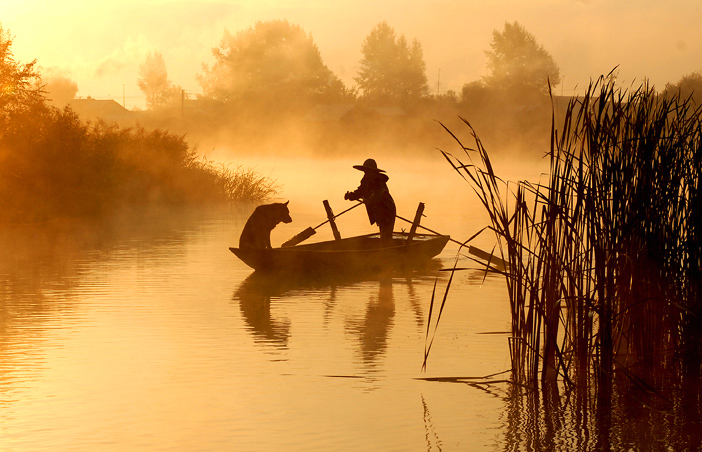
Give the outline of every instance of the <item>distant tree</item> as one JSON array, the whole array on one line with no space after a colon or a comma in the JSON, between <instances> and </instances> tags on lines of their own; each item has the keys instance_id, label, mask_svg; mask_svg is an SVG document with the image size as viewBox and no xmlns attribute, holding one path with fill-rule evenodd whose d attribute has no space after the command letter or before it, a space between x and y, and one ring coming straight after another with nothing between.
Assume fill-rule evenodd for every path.
<instances>
[{"instance_id":1,"label":"distant tree","mask_svg":"<svg viewBox=\"0 0 702 452\"><path fill-rule=\"evenodd\" d=\"M439 94L433 97L437 102L447 104L451 104L455 105L459 103L459 96L454 90L450 89L442 93Z\"/></svg>"},{"instance_id":2,"label":"distant tree","mask_svg":"<svg viewBox=\"0 0 702 452\"><path fill-rule=\"evenodd\" d=\"M340 99L349 94L342 83L323 62L319 51L311 36L306 33L300 26L292 24L285 20L276 20L265 22L257 22L254 27L233 34L226 30L218 48L213 49L215 63L210 67L203 64L203 73L197 76L205 97L221 101L246 100L262 102L300 100L329 100Z\"/></svg>"},{"instance_id":3,"label":"distant tree","mask_svg":"<svg viewBox=\"0 0 702 452\"><path fill-rule=\"evenodd\" d=\"M490 46L491 50L485 52L488 58L488 65L489 75L483 79L487 87L500 89L533 90L543 93L548 93L548 82L554 87L560 83L560 70L549 53L538 43L533 35L525 30L518 22L505 23L504 31L500 32L496 30L493 33L493 40Z\"/></svg>"},{"instance_id":4,"label":"distant tree","mask_svg":"<svg viewBox=\"0 0 702 452\"><path fill-rule=\"evenodd\" d=\"M418 100L428 95L429 91L426 69L421 43L415 38L410 47L404 35L397 37L394 29L385 22L381 22L372 29L362 45L362 57L358 74L354 79L358 85L363 99L377 103L388 102L405 102Z\"/></svg>"},{"instance_id":5,"label":"distant tree","mask_svg":"<svg viewBox=\"0 0 702 452\"><path fill-rule=\"evenodd\" d=\"M26 64L22 64L15 61L12 51L13 37L0 24L0 119L8 120L12 114L30 110L39 106L43 106L45 100L43 94L40 76L36 68L36 60Z\"/></svg>"},{"instance_id":6,"label":"distant tree","mask_svg":"<svg viewBox=\"0 0 702 452\"><path fill-rule=\"evenodd\" d=\"M426 73L426 64L423 57L423 52L420 41L413 39L406 58L401 58L401 71L400 75L401 87L401 94L407 99L417 100L427 96L429 92L428 79ZM402 43L401 48L404 49L406 45ZM400 41L404 41L404 36L401 36Z\"/></svg>"},{"instance_id":7,"label":"distant tree","mask_svg":"<svg viewBox=\"0 0 702 452\"><path fill-rule=\"evenodd\" d=\"M702 102L702 75L698 72L694 72L684 76L675 84L667 83L664 89L664 95L671 97L674 95L679 95L681 99L686 99L692 97L699 106Z\"/></svg>"},{"instance_id":8,"label":"distant tree","mask_svg":"<svg viewBox=\"0 0 702 452\"><path fill-rule=\"evenodd\" d=\"M73 99L74 99L78 91L77 83L64 74L53 70L45 70L43 73L42 80L45 84L44 89L46 93L46 97L50 100L52 104L58 107L63 107Z\"/></svg>"},{"instance_id":9,"label":"distant tree","mask_svg":"<svg viewBox=\"0 0 702 452\"><path fill-rule=\"evenodd\" d=\"M166 65L163 57L160 52L156 51L153 53L149 52L144 61L139 68L139 76L137 83L140 89L145 94L147 107L151 109L161 107L178 98L181 92L181 87L173 84L168 79Z\"/></svg>"},{"instance_id":10,"label":"distant tree","mask_svg":"<svg viewBox=\"0 0 702 452\"><path fill-rule=\"evenodd\" d=\"M477 80L469 83L464 84L461 90L461 95L460 102L467 105L472 104L479 104L486 98L487 94L487 89L484 82L481 80Z\"/></svg>"}]
</instances>

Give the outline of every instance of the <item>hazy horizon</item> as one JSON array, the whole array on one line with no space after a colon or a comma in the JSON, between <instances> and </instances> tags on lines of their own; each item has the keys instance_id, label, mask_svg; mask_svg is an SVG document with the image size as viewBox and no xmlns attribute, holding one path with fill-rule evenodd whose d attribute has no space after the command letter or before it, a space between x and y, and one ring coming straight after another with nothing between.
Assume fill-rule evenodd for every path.
<instances>
[{"instance_id":1,"label":"hazy horizon","mask_svg":"<svg viewBox=\"0 0 702 452\"><path fill-rule=\"evenodd\" d=\"M353 86L363 40L377 23L384 21L409 40L416 38L422 43L431 92L459 91L463 85L479 79L486 74L485 50L489 48L494 30L503 28L505 22L517 21L524 26L553 57L561 72L563 83L556 88L557 93L571 94L583 91L591 79L618 67L619 80L623 86L647 80L660 89L668 82L676 82L684 75L702 70L702 32L696 22L702 11L699 1L675 0L664 3L648 1L619 1L614 4L600 0L563 1L541 0L526 3L504 0L488 4L450 0L439 2L362 1L329 3L316 0L284 1L168 1L164 0L87 2L75 0L47 4L39 0L4 0L0 24L15 37L13 48L15 58L23 63L36 59L42 69L62 72L77 83L80 97L125 99L127 108L144 108L144 99L136 84L139 66L149 52L158 51L164 56L170 80L192 94L201 92L194 76L202 71L202 64L212 63L211 49L219 44L225 29L234 33L251 27L258 21L285 19L300 26L312 36L326 65L349 86Z\"/></svg>"}]
</instances>

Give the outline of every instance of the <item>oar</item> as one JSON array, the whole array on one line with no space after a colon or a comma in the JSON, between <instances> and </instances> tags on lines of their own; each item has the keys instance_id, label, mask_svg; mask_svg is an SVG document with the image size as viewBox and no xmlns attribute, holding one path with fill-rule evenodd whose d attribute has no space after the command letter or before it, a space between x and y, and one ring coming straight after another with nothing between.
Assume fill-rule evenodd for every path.
<instances>
[{"instance_id":1,"label":"oar","mask_svg":"<svg viewBox=\"0 0 702 452\"><path fill-rule=\"evenodd\" d=\"M418 227L436 235L446 235L441 233L428 228L418 223L417 227ZM459 245L464 246L468 241L472 240L472 236L466 243L462 243L458 241L451 238L449 238L449 240ZM407 219L398 215L396 215L397 218L401 220L405 221L411 224L415 223L414 222Z\"/></svg>"},{"instance_id":2,"label":"oar","mask_svg":"<svg viewBox=\"0 0 702 452\"><path fill-rule=\"evenodd\" d=\"M492 264L500 271L505 271L510 268L509 262L502 259L503 258L498 257L491 253L489 253L471 245L472 246L468 246L468 252L484 260L488 261L488 265ZM460 242L451 238L448 239L464 248L470 241L484 231L487 228L483 228L464 242ZM418 227L437 235L443 235L443 234L418 224ZM396 214L397 218L412 224L413 222Z\"/></svg>"},{"instance_id":3,"label":"oar","mask_svg":"<svg viewBox=\"0 0 702 452\"><path fill-rule=\"evenodd\" d=\"M288 247L296 245L300 243L315 234L317 229L330 221L330 219L326 220L313 228L309 227L303 231L282 244L281 247ZM336 218L364 203L360 202L351 207L336 215L332 218Z\"/></svg>"}]
</instances>

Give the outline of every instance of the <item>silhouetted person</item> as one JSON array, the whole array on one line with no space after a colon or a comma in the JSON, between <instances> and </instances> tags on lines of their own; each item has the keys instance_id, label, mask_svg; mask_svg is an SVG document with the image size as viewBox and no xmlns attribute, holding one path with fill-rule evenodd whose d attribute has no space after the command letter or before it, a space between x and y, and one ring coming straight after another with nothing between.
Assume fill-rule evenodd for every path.
<instances>
[{"instance_id":1,"label":"silhouetted person","mask_svg":"<svg viewBox=\"0 0 702 452\"><path fill-rule=\"evenodd\" d=\"M371 224L378 224L382 241L391 241L396 215L396 206L386 184L389 179L387 175L383 174L385 171L378 169L377 164L374 159L368 159L361 165L355 165L354 168L364 172L360 185L355 191L347 192L344 197L347 200L359 200L363 201L366 207L369 219Z\"/></svg>"}]
</instances>

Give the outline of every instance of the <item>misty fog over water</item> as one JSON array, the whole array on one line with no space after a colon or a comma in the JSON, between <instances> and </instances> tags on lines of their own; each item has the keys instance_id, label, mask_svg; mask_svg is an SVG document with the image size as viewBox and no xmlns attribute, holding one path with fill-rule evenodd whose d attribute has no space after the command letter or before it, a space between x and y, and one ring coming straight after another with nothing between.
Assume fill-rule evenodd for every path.
<instances>
[{"instance_id":1,"label":"misty fog over water","mask_svg":"<svg viewBox=\"0 0 702 452\"><path fill-rule=\"evenodd\" d=\"M5 230L2 235L12 253L3 256L0 271L2 377L0 381L0 445L7 450L261 450L521 450L525 444L538 445L535 450L572 450L573 443L585 450L594 450L604 434L617 445L651 420L620 417L631 406L614 404L615 423L608 429L584 421L575 406L544 401L550 419L520 403L523 397L498 374L509 370L509 306L503 277L475 269L456 274L425 373L421 371L431 296L437 276L440 292L448 278L436 270L454 265L457 246L450 244L428 269L357 279L340 275L323 280L282 280L257 275L230 253L253 205L235 210L185 213L139 219L143 223L77 228L73 232ZM390 174L389 186L401 215L411 218L418 202L427 203L422 224L463 241L487 223L468 186L441 159L411 162L378 157L378 164ZM357 186L361 173L352 168L358 159L327 160L256 158L257 169L279 181L281 200L289 200L293 222L276 228L271 236L274 246L325 219L321 200L327 199L337 213L349 204L341 194ZM343 237L374 231L364 211L356 209L336 220ZM517 177L537 177L542 167L502 162L495 165ZM472 243L491 250L495 239L484 233ZM538 429L552 419L561 426L542 437ZM332 239L328 228L322 228L309 241Z\"/></svg>"},{"instance_id":2,"label":"misty fog over water","mask_svg":"<svg viewBox=\"0 0 702 452\"><path fill-rule=\"evenodd\" d=\"M10 262L2 266L3 333L2 436L0 443L9 450L101 449L192 450L234 448L245 450L416 449L451 443L489 451L495 442L501 400L487 392L414 380L426 376L479 376L507 370L505 335L477 335L481 332L507 331L505 291L499 278L490 277L484 282L479 272L461 276L465 283L446 313L455 319L444 322L427 373L420 372L428 304L436 270L392 275L370 280L334 280L289 286L283 281L260 281L226 247L235 245L248 212L193 217L186 216L77 249L70 247L71 238L54 234L55 243L43 241L53 252L32 251L40 260L23 261L21 250L6 258L34 270L18 271ZM273 232L275 245L324 218L321 199L329 198L334 209L343 209L342 190L356 187L360 173L349 166L356 161L298 161L260 164L285 184L281 195L289 200L293 222ZM428 184L428 167L400 167L379 159L391 175L391 187L401 212L411 217L419 199L427 203L426 224L446 232L467 233L481 220L456 214L450 202L470 202L466 196L447 196L445 187ZM360 209L337 221L343 236L374 231ZM436 262L451 263L456 249L448 248ZM312 240L323 240L329 233L322 229ZM486 415L491 421L474 422Z\"/></svg>"}]
</instances>

